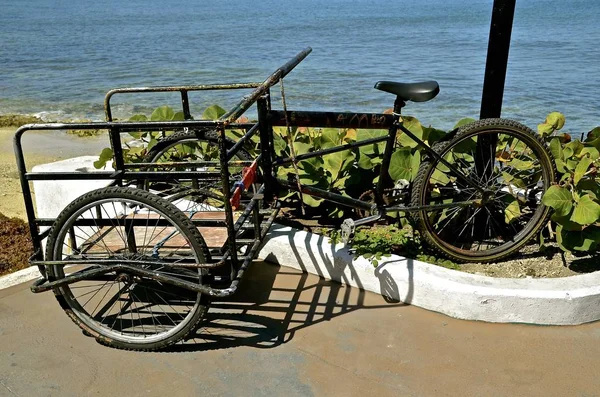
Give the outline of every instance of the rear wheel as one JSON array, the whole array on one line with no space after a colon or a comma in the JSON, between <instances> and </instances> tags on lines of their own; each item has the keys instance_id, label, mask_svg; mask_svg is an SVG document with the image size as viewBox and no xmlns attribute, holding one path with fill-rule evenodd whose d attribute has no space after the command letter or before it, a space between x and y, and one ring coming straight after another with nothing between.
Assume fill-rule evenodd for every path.
<instances>
[{"instance_id":1,"label":"rear wheel","mask_svg":"<svg viewBox=\"0 0 600 397\"><path fill-rule=\"evenodd\" d=\"M552 156L542 139L528 128L514 121L498 119L488 119L475 122L461 128L451 140L434 145L433 149L465 176L478 183L482 191L464 182L439 160L432 158L425 159L420 166L411 197L411 207L441 205L436 209L421 210L415 214L418 228L428 245L450 258L462 262L487 262L496 261L517 252L544 226L550 209L542 204L541 197L555 180L556 172Z\"/></svg>"},{"instance_id":2,"label":"rear wheel","mask_svg":"<svg viewBox=\"0 0 600 397\"><path fill-rule=\"evenodd\" d=\"M119 187L108 187L85 194L67 206L58 217L49 236L46 251L46 260L77 260L85 263L65 269L61 266L48 266L49 280L60 280L68 275L101 268L100 260L144 261L138 268L151 271L157 275L169 276L198 284L202 283L203 270L196 268L177 267L182 264L205 263L208 255L203 239L189 219L169 202L142 190ZM208 301L204 295L125 270L116 270L55 288L54 293L61 306L74 322L100 342L113 347L137 350L153 350L163 348L178 341L195 328L207 311Z\"/></svg>"},{"instance_id":3,"label":"rear wheel","mask_svg":"<svg viewBox=\"0 0 600 397\"><path fill-rule=\"evenodd\" d=\"M188 162L209 161L219 163L219 154L218 131L209 129L179 131L162 139L148 151L144 159L146 163ZM181 188L190 187L196 189L212 190L216 192L222 191L221 178L195 178L197 179L179 180L164 182L152 182L146 184L145 189L155 191L165 195L177 193ZM231 161L249 161L253 158L245 149L240 148ZM229 169L230 177L240 180L243 165L230 164ZM168 166L167 170L184 171L193 171L200 170L197 166L193 167L182 165L178 166ZM231 149L235 143L231 138L225 137L225 146L227 150ZM218 171L221 167L215 166L200 167L205 171Z\"/></svg>"}]
</instances>

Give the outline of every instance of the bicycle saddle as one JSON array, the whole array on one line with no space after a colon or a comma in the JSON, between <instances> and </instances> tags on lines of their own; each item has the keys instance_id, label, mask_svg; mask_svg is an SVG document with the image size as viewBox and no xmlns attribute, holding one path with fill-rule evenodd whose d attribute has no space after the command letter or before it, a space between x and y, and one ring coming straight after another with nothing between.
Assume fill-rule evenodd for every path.
<instances>
[{"instance_id":1,"label":"bicycle saddle","mask_svg":"<svg viewBox=\"0 0 600 397\"><path fill-rule=\"evenodd\" d=\"M397 95L401 99L404 101L423 102L433 99L439 92L439 84L435 81L429 81L414 83L405 83L386 81L380 81L375 84L374 88Z\"/></svg>"}]
</instances>

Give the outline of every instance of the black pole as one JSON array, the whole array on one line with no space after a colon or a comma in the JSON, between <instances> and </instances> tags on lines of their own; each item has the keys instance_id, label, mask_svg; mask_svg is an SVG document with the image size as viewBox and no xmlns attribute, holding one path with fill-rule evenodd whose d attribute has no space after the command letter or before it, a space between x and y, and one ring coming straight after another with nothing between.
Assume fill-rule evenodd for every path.
<instances>
[{"instance_id":1,"label":"black pole","mask_svg":"<svg viewBox=\"0 0 600 397\"><path fill-rule=\"evenodd\" d=\"M505 80L507 68L509 51L516 0L494 0L484 82L480 115L480 119L491 118L499 118L501 114ZM475 161L477 173L480 177L485 177L484 173L491 173L492 167L484 166L492 161L492 155L497 142L497 135L487 135L478 140Z\"/></svg>"},{"instance_id":2,"label":"black pole","mask_svg":"<svg viewBox=\"0 0 600 397\"><path fill-rule=\"evenodd\" d=\"M480 114L480 119L493 118L499 118L501 114L506 75L516 0L494 0L491 22L487 56ZM486 166L494 161L497 143L497 133L479 137L477 142L475 158L476 173L483 183L491 178L493 173L493 167ZM484 212L475 218L475 227L478 234L485 234L485 225L488 220Z\"/></svg>"},{"instance_id":3,"label":"black pole","mask_svg":"<svg viewBox=\"0 0 600 397\"><path fill-rule=\"evenodd\" d=\"M480 114L480 118L493 118L500 117L501 113L504 89L512 30L516 0L494 0L490 31L481 107Z\"/></svg>"}]
</instances>

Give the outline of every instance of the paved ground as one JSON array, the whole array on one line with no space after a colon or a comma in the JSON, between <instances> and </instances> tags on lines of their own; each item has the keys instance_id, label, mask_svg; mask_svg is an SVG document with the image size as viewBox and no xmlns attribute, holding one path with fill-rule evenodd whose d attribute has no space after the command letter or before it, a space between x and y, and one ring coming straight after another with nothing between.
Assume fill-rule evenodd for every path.
<instances>
[{"instance_id":1,"label":"paved ground","mask_svg":"<svg viewBox=\"0 0 600 397\"><path fill-rule=\"evenodd\" d=\"M0 396L101 396L105 395L220 396L511 396L600 396L600 323L571 327L545 327L460 321L414 307L386 302L381 296L349 288L286 268L256 262L249 273L242 290L233 300L214 303L206 324L193 338L167 353L136 353L107 348L84 336L62 311L50 293L33 295L24 284L0 291Z\"/></svg>"}]
</instances>

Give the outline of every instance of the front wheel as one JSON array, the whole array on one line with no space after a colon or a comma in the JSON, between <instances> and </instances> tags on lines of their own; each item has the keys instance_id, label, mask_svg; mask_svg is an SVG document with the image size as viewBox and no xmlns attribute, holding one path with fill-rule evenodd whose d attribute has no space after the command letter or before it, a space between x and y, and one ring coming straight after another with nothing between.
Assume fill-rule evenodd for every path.
<instances>
[{"instance_id":1,"label":"front wheel","mask_svg":"<svg viewBox=\"0 0 600 397\"><path fill-rule=\"evenodd\" d=\"M50 233L46 249L46 260L78 260L81 264L67 268L58 265L48 266L49 280L60 280L71 274L80 274L80 280L54 288L54 292L59 303L72 320L86 332L102 343L117 348L137 350L157 350L179 341L195 328L207 311L208 301L205 295L158 281L128 270L117 270L93 276L87 275L108 261L140 262L139 267L155 274L174 277L190 282L201 284L204 270L183 265L191 263L205 263L209 253L202 237L189 219L171 203L153 194L137 189L118 187L107 187L87 193L68 205L58 217Z\"/></svg>"},{"instance_id":2,"label":"front wheel","mask_svg":"<svg viewBox=\"0 0 600 397\"><path fill-rule=\"evenodd\" d=\"M411 207L431 206L418 212L415 216L419 231L428 245L453 260L461 262L488 262L497 261L518 251L535 235L546 222L550 209L541 203L542 196L556 178L555 163L544 141L530 129L514 121L499 119L486 119L469 124L459 129L452 139L434 145L433 150L463 175L478 184L481 190L467 183L439 159L428 157L421 163L412 193Z\"/></svg>"}]
</instances>

